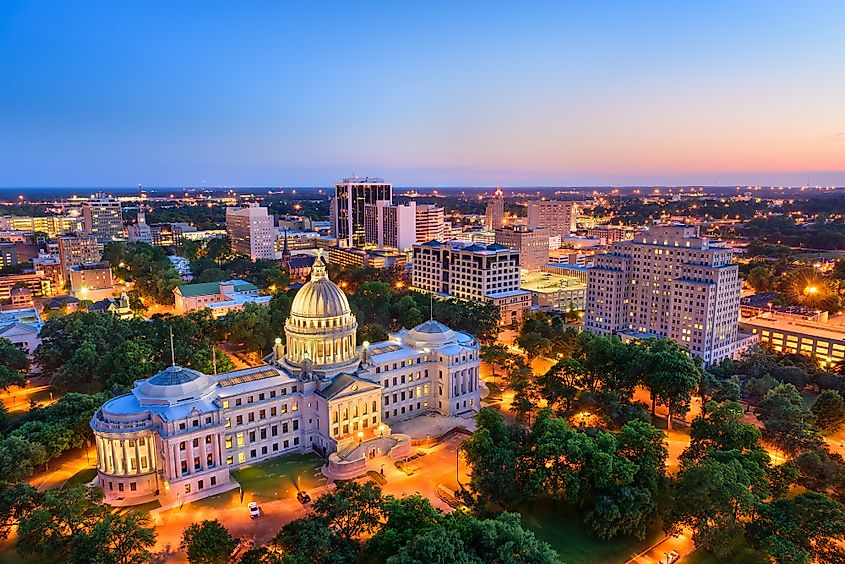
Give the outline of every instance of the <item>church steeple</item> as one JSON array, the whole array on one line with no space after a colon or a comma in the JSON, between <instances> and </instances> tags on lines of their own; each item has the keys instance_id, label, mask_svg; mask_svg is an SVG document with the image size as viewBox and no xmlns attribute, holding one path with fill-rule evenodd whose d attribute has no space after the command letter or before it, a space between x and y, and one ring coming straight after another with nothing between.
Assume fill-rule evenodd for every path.
<instances>
[{"instance_id":1,"label":"church steeple","mask_svg":"<svg viewBox=\"0 0 845 564\"><path fill-rule=\"evenodd\" d=\"M282 255L282 262L288 263L290 258L290 254L288 242L288 230L289 229L285 228L284 233L284 237Z\"/></svg>"}]
</instances>

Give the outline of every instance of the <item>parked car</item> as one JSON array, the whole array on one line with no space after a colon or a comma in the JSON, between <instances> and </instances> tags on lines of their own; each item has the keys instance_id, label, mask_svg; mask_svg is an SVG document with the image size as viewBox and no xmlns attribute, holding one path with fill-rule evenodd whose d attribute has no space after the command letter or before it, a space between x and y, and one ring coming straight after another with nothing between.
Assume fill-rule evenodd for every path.
<instances>
[{"instance_id":1,"label":"parked car","mask_svg":"<svg viewBox=\"0 0 845 564\"><path fill-rule=\"evenodd\" d=\"M310 497L306 492L300 491L299 491L296 496L298 501L303 505L307 504L311 502L311 498Z\"/></svg>"},{"instance_id":2,"label":"parked car","mask_svg":"<svg viewBox=\"0 0 845 564\"><path fill-rule=\"evenodd\" d=\"M667 554L667 560L666 564L673 564L679 560L680 558L680 554L676 551L674 550L668 553Z\"/></svg>"},{"instance_id":3,"label":"parked car","mask_svg":"<svg viewBox=\"0 0 845 564\"><path fill-rule=\"evenodd\" d=\"M252 519L258 518L261 514L261 510L259 506L256 502L250 502L248 505L249 512Z\"/></svg>"}]
</instances>

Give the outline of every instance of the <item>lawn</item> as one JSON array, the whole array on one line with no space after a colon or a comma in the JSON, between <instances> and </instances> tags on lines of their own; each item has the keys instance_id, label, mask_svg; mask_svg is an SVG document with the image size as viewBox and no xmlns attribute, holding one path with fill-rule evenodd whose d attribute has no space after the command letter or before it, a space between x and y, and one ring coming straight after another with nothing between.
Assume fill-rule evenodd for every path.
<instances>
[{"instance_id":1,"label":"lawn","mask_svg":"<svg viewBox=\"0 0 845 564\"><path fill-rule=\"evenodd\" d=\"M325 484L326 480L320 471L323 462L321 458L314 453L288 455L258 464L249 466L234 472L233 476L241 485L244 491L250 493L258 500L270 500L295 496L297 475L299 479L299 487L305 491Z\"/></svg>"},{"instance_id":2,"label":"lawn","mask_svg":"<svg viewBox=\"0 0 845 564\"><path fill-rule=\"evenodd\" d=\"M582 518L571 504L544 500L527 504L521 508L523 525L534 532L537 538L549 543L558 553L562 561L568 564L618 563L626 561L635 555L650 547L664 537L660 523L656 523L649 532L645 540L641 541L628 537L620 537L609 540L599 539L587 531L582 522Z\"/></svg>"},{"instance_id":3,"label":"lawn","mask_svg":"<svg viewBox=\"0 0 845 564\"><path fill-rule=\"evenodd\" d=\"M81 485L85 485L93 480L97 473L96 468L87 468L80 471L68 479L62 487L63 488L69 488Z\"/></svg>"}]
</instances>

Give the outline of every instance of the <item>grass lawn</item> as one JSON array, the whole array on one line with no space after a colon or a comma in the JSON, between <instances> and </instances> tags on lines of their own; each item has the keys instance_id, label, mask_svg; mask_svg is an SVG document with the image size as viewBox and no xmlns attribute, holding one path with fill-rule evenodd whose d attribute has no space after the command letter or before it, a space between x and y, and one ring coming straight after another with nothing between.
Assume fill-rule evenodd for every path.
<instances>
[{"instance_id":1,"label":"grass lawn","mask_svg":"<svg viewBox=\"0 0 845 564\"><path fill-rule=\"evenodd\" d=\"M75 486L87 484L93 480L97 473L96 468L87 468L78 472L70 478L61 488L70 488Z\"/></svg>"},{"instance_id":2,"label":"grass lawn","mask_svg":"<svg viewBox=\"0 0 845 564\"><path fill-rule=\"evenodd\" d=\"M324 485L327 481L320 471L323 461L317 454L307 454L292 454L241 469L232 473L233 477L242 485L244 492L249 492L257 499L272 500L296 495L296 480L298 475L300 488L306 490Z\"/></svg>"},{"instance_id":3,"label":"grass lawn","mask_svg":"<svg viewBox=\"0 0 845 564\"><path fill-rule=\"evenodd\" d=\"M645 540L641 541L628 537L621 537L608 540L599 539L588 532L582 522L582 518L571 504L544 500L527 504L521 508L523 525L535 533L538 538L550 544L558 553L562 561L568 564L617 563L623 562L661 540L664 536L659 521L649 532Z\"/></svg>"}]
</instances>

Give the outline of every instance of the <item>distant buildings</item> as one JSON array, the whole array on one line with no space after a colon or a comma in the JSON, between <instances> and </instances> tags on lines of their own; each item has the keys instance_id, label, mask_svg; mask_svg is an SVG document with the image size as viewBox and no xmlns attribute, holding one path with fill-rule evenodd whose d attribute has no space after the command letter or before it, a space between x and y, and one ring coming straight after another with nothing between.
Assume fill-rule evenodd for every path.
<instances>
[{"instance_id":1,"label":"distant buildings","mask_svg":"<svg viewBox=\"0 0 845 564\"><path fill-rule=\"evenodd\" d=\"M502 190L498 187L495 192L492 200L487 203L485 211L485 226L487 230L493 231L504 226L505 225L504 199Z\"/></svg>"},{"instance_id":2,"label":"distant buildings","mask_svg":"<svg viewBox=\"0 0 845 564\"><path fill-rule=\"evenodd\" d=\"M33 297L48 297L54 295L57 291L50 279L35 273L25 273L23 274L5 275L0 277L0 302L10 299L12 289L16 286L23 286L30 290Z\"/></svg>"},{"instance_id":3,"label":"distant buildings","mask_svg":"<svg viewBox=\"0 0 845 564\"><path fill-rule=\"evenodd\" d=\"M496 244L490 245L460 241L451 241L447 243L428 242L414 246L413 256L412 286L415 290L445 296L451 296L478 302L491 302L499 308L501 324L506 325L521 322L524 311L531 306L531 294L520 289L519 251Z\"/></svg>"},{"instance_id":4,"label":"distant buildings","mask_svg":"<svg viewBox=\"0 0 845 564\"><path fill-rule=\"evenodd\" d=\"M135 313L131 310L129 299L126 293L122 293L121 298L115 298L111 297L105 298L90 305L88 308L88 313L106 313L118 316L122 319L127 319L133 317Z\"/></svg>"},{"instance_id":5,"label":"distant buildings","mask_svg":"<svg viewBox=\"0 0 845 564\"><path fill-rule=\"evenodd\" d=\"M528 201L527 210L527 223L529 227L545 228L549 236L568 236L574 231L577 217L577 203L573 201L547 200Z\"/></svg>"},{"instance_id":6,"label":"distant buildings","mask_svg":"<svg viewBox=\"0 0 845 564\"><path fill-rule=\"evenodd\" d=\"M380 200L373 204L365 204L364 211L365 241L366 245L373 245L380 249L386 247L401 250L410 249L416 241L417 230L416 223L416 202L411 202L406 205L395 205L386 200Z\"/></svg>"},{"instance_id":7,"label":"distant buildings","mask_svg":"<svg viewBox=\"0 0 845 564\"><path fill-rule=\"evenodd\" d=\"M371 249L351 248L335 246L328 249L328 262L343 267L372 268L390 268L396 265L404 266L406 259L405 253L396 250L384 249Z\"/></svg>"},{"instance_id":8,"label":"distant buildings","mask_svg":"<svg viewBox=\"0 0 845 564\"><path fill-rule=\"evenodd\" d=\"M9 266L18 265L18 260L15 243L0 242L0 268L4 268Z\"/></svg>"},{"instance_id":9,"label":"distant buildings","mask_svg":"<svg viewBox=\"0 0 845 564\"><path fill-rule=\"evenodd\" d=\"M515 225L500 228L495 230L495 242L499 244L519 251L520 267L525 270L532 271L538 270L549 261L549 238L548 231L544 228L532 228L522 225Z\"/></svg>"},{"instance_id":10,"label":"distant buildings","mask_svg":"<svg viewBox=\"0 0 845 564\"><path fill-rule=\"evenodd\" d=\"M365 208L367 204L374 205L379 201L392 202L392 185L379 178L364 178L352 177L344 179L336 185L336 192L331 204L331 216L333 223L332 233L342 246L358 247L366 245L365 214Z\"/></svg>"},{"instance_id":11,"label":"distant buildings","mask_svg":"<svg viewBox=\"0 0 845 564\"><path fill-rule=\"evenodd\" d=\"M261 207L256 203L250 203L248 207L242 208L226 207L226 230L232 244L232 249L235 253L250 257L253 260L264 259L273 261L276 257L275 244L276 234L273 222L273 217L268 214L267 208Z\"/></svg>"},{"instance_id":12,"label":"distant buildings","mask_svg":"<svg viewBox=\"0 0 845 564\"><path fill-rule=\"evenodd\" d=\"M94 236L100 244L124 237L124 226L120 201L98 192L94 198L84 201L82 206L83 228L85 232Z\"/></svg>"},{"instance_id":13,"label":"distant buildings","mask_svg":"<svg viewBox=\"0 0 845 564\"><path fill-rule=\"evenodd\" d=\"M609 245L615 242L633 238L634 234L632 229L619 226L600 225L600 226L589 227L586 231L587 237L600 240L605 245Z\"/></svg>"},{"instance_id":14,"label":"distant buildings","mask_svg":"<svg viewBox=\"0 0 845 564\"><path fill-rule=\"evenodd\" d=\"M57 239L58 245L59 257L62 271L66 280L70 278L70 271L71 267L86 263L95 263L100 261L101 257L100 246L95 236L91 235L82 235L80 236L62 236Z\"/></svg>"},{"instance_id":15,"label":"distant buildings","mask_svg":"<svg viewBox=\"0 0 845 564\"><path fill-rule=\"evenodd\" d=\"M596 256L595 267L589 270L585 329L604 334L619 333L624 339L657 336L672 338L710 365L732 356L744 345L737 332L739 313L740 283L737 266L732 262L733 250L725 244L699 237L699 227L680 225L660 225L637 234L633 241L619 241L612 244L610 253Z\"/></svg>"},{"instance_id":16,"label":"distant buildings","mask_svg":"<svg viewBox=\"0 0 845 564\"><path fill-rule=\"evenodd\" d=\"M71 295L81 300L89 300L94 302L112 297L114 290L111 265L106 261L92 263L85 263L70 267L70 287Z\"/></svg>"},{"instance_id":17,"label":"distant buildings","mask_svg":"<svg viewBox=\"0 0 845 564\"><path fill-rule=\"evenodd\" d=\"M241 311L246 303L255 303L261 305L268 305L272 296L260 296L256 286L248 282L240 280L231 280L223 282L214 282L194 284L186 284L178 286L173 290L175 301L175 310L178 315L206 308L210 309L214 317L221 317L232 311Z\"/></svg>"},{"instance_id":18,"label":"distant buildings","mask_svg":"<svg viewBox=\"0 0 845 564\"><path fill-rule=\"evenodd\" d=\"M448 239L444 210L442 207L431 204L416 204L416 239L415 243L422 243L434 240L439 241L443 241Z\"/></svg>"},{"instance_id":19,"label":"distant buildings","mask_svg":"<svg viewBox=\"0 0 845 564\"><path fill-rule=\"evenodd\" d=\"M146 222L144 210L137 213L137 218L136 223L132 224L127 227L128 241L133 242L140 242L152 245L152 232L150 226Z\"/></svg>"},{"instance_id":20,"label":"distant buildings","mask_svg":"<svg viewBox=\"0 0 845 564\"><path fill-rule=\"evenodd\" d=\"M83 223L81 217L71 216L48 216L42 217L20 216L0 216L0 231L14 231L28 233L46 233L48 237L52 238L65 233L73 233L82 229Z\"/></svg>"}]
</instances>

